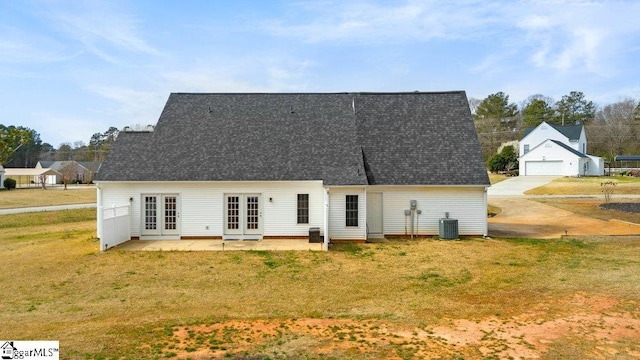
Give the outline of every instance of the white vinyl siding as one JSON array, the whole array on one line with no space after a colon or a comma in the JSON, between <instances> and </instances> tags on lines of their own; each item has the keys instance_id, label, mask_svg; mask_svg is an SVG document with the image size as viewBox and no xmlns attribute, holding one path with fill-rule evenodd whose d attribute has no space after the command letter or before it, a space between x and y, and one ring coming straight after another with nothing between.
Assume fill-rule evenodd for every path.
<instances>
[{"instance_id":1,"label":"white vinyl siding","mask_svg":"<svg viewBox=\"0 0 640 360\"><path fill-rule=\"evenodd\" d=\"M244 182L240 183L190 182L179 182L120 183L100 182L102 206L121 205L129 203L129 198L133 198L132 207L132 236L140 236L141 212L141 193L175 193L180 195L180 236L185 237L192 237L222 236L224 232L224 194L261 194L263 221L262 236L308 236L309 227L323 227L324 211L324 189L321 181L297 181L295 182ZM297 224L297 193L309 193L309 224Z\"/></svg>"},{"instance_id":2,"label":"white vinyl siding","mask_svg":"<svg viewBox=\"0 0 640 360\"><path fill-rule=\"evenodd\" d=\"M100 206L127 205L132 197L132 237L140 236L141 214L141 194L178 194L180 202L179 228L181 237L221 237L224 233L224 194L260 194L263 206L262 236L308 236L309 227L319 227L324 234L324 202L325 189L320 181L298 182L253 182L239 183L189 182L171 183L167 182L127 183L99 182ZM458 219L460 235L483 235L487 233L486 194L483 187L461 187L371 186L366 189L362 187L329 187L329 237L338 240L366 240L367 192L381 193L383 200L383 232L389 235L405 235L405 219L404 210L409 209L410 200L417 200L417 209L423 211L416 219L416 233L423 235L438 235L438 221L448 212L451 218ZM358 195L358 226L346 227L346 195ZM309 224L297 224L298 194L309 194Z\"/></svg>"},{"instance_id":3,"label":"white vinyl siding","mask_svg":"<svg viewBox=\"0 0 640 360\"><path fill-rule=\"evenodd\" d=\"M548 124L546 123L541 123L524 138L520 142L519 157L524 155L549 139L561 142L579 151L581 150L578 146L577 142L572 142L564 135ZM525 151L524 146L529 144L529 151Z\"/></svg>"},{"instance_id":4,"label":"white vinyl siding","mask_svg":"<svg viewBox=\"0 0 640 360\"><path fill-rule=\"evenodd\" d=\"M525 137L520 141L519 150L519 156L523 156L547 140L555 140L560 142L579 152L586 154L587 144L586 134L583 126L579 139L575 139L571 140L551 126L545 123L542 123L533 130ZM528 146L528 151L524 146ZM523 174L521 170L519 174Z\"/></svg>"},{"instance_id":5,"label":"white vinyl siding","mask_svg":"<svg viewBox=\"0 0 640 360\"><path fill-rule=\"evenodd\" d=\"M486 194L483 187L375 187L375 191L382 191L384 199L383 206L384 222L383 226L385 235L410 235L410 217L405 216L405 210L409 210L411 200L417 200L417 208L423 213L416 215L415 228L415 233L422 235L439 235L439 219L444 218L447 211L450 217L458 220L459 235L487 235L487 211Z\"/></svg>"},{"instance_id":6,"label":"white vinyl siding","mask_svg":"<svg viewBox=\"0 0 640 360\"><path fill-rule=\"evenodd\" d=\"M544 175L569 176L578 176L585 175L583 166L584 162L589 161L589 157L582 157L550 140L547 140L533 149L528 153L520 157L519 162L519 173L521 176Z\"/></svg>"}]
</instances>

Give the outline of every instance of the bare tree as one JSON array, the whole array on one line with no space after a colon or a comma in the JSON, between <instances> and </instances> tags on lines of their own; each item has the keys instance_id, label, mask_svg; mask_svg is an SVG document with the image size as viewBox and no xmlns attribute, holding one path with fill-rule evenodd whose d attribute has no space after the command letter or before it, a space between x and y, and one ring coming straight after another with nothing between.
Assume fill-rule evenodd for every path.
<instances>
[{"instance_id":1,"label":"bare tree","mask_svg":"<svg viewBox=\"0 0 640 360\"><path fill-rule=\"evenodd\" d=\"M473 98L469 98L468 100L471 112L474 116L478 107L482 101L481 99Z\"/></svg>"},{"instance_id":2,"label":"bare tree","mask_svg":"<svg viewBox=\"0 0 640 360\"><path fill-rule=\"evenodd\" d=\"M615 156L624 152L632 149L631 142L635 138L634 129L636 101L630 98L626 98L618 102L607 105L596 113L594 123L588 126L589 135L593 145L598 146L607 153L610 160L613 160Z\"/></svg>"},{"instance_id":3,"label":"bare tree","mask_svg":"<svg viewBox=\"0 0 640 360\"><path fill-rule=\"evenodd\" d=\"M38 176L40 184L41 184L43 190L46 190L46 182L47 176L48 175L42 174Z\"/></svg>"},{"instance_id":4,"label":"bare tree","mask_svg":"<svg viewBox=\"0 0 640 360\"><path fill-rule=\"evenodd\" d=\"M67 190L67 186L69 182L70 182L77 177L77 168L76 170L75 162L71 161L68 161L63 163L61 167L60 172L62 175L62 179L64 186L64 190Z\"/></svg>"}]
</instances>

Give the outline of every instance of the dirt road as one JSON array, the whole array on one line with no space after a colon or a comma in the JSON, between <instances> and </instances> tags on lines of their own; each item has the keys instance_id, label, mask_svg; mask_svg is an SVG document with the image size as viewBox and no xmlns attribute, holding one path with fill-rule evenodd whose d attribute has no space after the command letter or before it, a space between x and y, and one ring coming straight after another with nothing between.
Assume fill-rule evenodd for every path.
<instances>
[{"instance_id":1,"label":"dirt road","mask_svg":"<svg viewBox=\"0 0 640 360\"><path fill-rule=\"evenodd\" d=\"M488 203L501 208L503 212L489 219L489 236L500 237L559 238L564 235L640 235L640 226L618 221L605 221L580 215L521 197L489 197Z\"/></svg>"}]
</instances>

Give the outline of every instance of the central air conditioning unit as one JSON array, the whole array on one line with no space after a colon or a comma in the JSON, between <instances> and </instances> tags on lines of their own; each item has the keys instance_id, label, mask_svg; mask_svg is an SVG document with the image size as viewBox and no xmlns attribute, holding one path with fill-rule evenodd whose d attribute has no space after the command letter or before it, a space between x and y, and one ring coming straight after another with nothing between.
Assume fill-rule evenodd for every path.
<instances>
[{"instance_id":1,"label":"central air conditioning unit","mask_svg":"<svg viewBox=\"0 0 640 360\"><path fill-rule=\"evenodd\" d=\"M445 214L445 218L441 218L439 221L439 235L440 239L450 240L459 238L458 229L458 220L449 218L449 214L447 211Z\"/></svg>"}]
</instances>

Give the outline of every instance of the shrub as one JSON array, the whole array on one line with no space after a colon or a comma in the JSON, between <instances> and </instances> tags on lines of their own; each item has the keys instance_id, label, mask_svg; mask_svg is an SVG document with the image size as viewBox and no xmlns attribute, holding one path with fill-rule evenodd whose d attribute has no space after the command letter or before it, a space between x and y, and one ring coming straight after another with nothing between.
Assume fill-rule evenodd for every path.
<instances>
[{"instance_id":1,"label":"shrub","mask_svg":"<svg viewBox=\"0 0 640 360\"><path fill-rule=\"evenodd\" d=\"M627 172L626 170L622 170L619 172L620 176L625 176Z\"/></svg>"},{"instance_id":2,"label":"shrub","mask_svg":"<svg viewBox=\"0 0 640 360\"><path fill-rule=\"evenodd\" d=\"M494 155L488 159L488 164L489 171L494 172L501 172L513 170L518 168L518 164L517 155L513 146L507 146L499 153Z\"/></svg>"},{"instance_id":3,"label":"shrub","mask_svg":"<svg viewBox=\"0 0 640 360\"><path fill-rule=\"evenodd\" d=\"M16 180L15 180L11 178L6 178L3 182L4 187L8 189L8 190L17 188L16 187Z\"/></svg>"},{"instance_id":4,"label":"shrub","mask_svg":"<svg viewBox=\"0 0 640 360\"><path fill-rule=\"evenodd\" d=\"M640 176L640 172L639 170L635 170L635 169L631 171L631 176L636 177Z\"/></svg>"},{"instance_id":5,"label":"shrub","mask_svg":"<svg viewBox=\"0 0 640 360\"><path fill-rule=\"evenodd\" d=\"M602 191L604 195L605 203L610 203L613 194L617 183L612 181L609 181L601 183Z\"/></svg>"}]
</instances>

